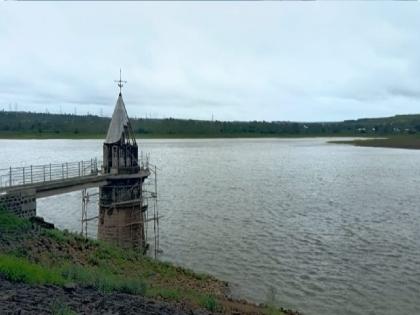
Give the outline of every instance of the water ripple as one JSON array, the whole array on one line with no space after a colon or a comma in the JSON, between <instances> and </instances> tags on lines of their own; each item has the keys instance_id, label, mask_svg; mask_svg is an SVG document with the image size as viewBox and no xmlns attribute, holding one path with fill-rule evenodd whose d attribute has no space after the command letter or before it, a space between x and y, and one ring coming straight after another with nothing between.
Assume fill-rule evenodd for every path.
<instances>
[{"instance_id":1,"label":"water ripple","mask_svg":"<svg viewBox=\"0 0 420 315\"><path fill-rule=\"evenodd\" d=\"M418 165L420 151L361 148L341 145L327 145L325 139L218 139L214 140L155 140L139 141L144 151L151 153L151 158L162 170L159 175L160 213L165 216L161 221L161 245L164 252L162 258L199 271L211 273L231 282L234 294L260 302L266 301L271 287L275 288L277 304L316 315L420 314L420 193L420 169ZM101 154L101 140L57 141L31 140L14 141L0 140L4 151L0 167L33 162L33 156L40 155L36 163L45 163L87 159ZM73 193L38 201L39 214L63 228L80 230L80 193ZM28 148L26 153L21 152L22 147Z\"/></svg>"}]
</instances>

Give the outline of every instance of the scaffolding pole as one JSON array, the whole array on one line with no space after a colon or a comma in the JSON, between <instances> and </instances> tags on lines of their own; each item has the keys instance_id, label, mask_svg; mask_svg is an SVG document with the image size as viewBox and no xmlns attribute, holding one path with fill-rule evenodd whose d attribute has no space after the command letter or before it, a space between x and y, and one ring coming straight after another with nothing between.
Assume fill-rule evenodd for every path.
<instances>
[{"instance_id":1,"label":"scaffolding pole","mask_svg":"<svg viewBox=\"0 0 420 315\"><path fill-rule=\"evenodd\" d=\"M130 216L132 222L123 226L116 225L117 236L120 241L130 241L134 248L145 250L149 247L149 242L153 242L154 249L153 254L155 259L160 252L159 247L159 216L157 198L157 167L149 164L149 156L146 154L146 166L152 167L151 178L146 179L146 182L128 186L121 186L121 188L125 187L131 193L137 189L139 192L139 197L135 199L128 199L108 204L104 204L99 197L96 205L98 206L115 210L126 205L129 207L131 203ZM99 193L89 193L86 189L82 189L82 206L81 229L81 235L87 238L89 237L88 230L88 226L89 222L99 219L98 216L88 218L88 206L93 204L92 200L94 196L99 196ZM121 240L121 228L129 228L128 240ZM153 240L149 240L150 235L148 226L153 220ZM152 218L149 214L149 209L153 205L153 211Z\"/></svg>"}]
</instances>

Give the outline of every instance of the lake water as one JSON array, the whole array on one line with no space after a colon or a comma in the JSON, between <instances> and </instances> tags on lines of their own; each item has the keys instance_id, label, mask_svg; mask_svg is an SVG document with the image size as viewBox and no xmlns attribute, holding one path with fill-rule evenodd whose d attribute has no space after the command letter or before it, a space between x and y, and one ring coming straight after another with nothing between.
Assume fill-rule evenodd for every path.
<instances>
[{"instance_id":1,"label":"lake water","mask_svg":"<svg viewBox=\"0 0 420 315\"><path fill-rule=\"evenodd\" d=\"M210 273L231 283L234 294L257 302L265 302L273 291L279 305L312 314L420 314L420 151L356 147L345 145L327 144L328 139L231 139L201 140L140 140L141 150L151 153L151 161L158 166L159 213L164 216L160 222L160 244L163 252L159 258L202 272ZM101 157L102 140L0 140L0 167L71 161ZM77 192L38 200L38 214L62 228L80 231L81 193ZM97 213L97 207L92 207L90 215ZM90 227L90 233L95 234L96 227Z\"/></svg>"}]
</instances>

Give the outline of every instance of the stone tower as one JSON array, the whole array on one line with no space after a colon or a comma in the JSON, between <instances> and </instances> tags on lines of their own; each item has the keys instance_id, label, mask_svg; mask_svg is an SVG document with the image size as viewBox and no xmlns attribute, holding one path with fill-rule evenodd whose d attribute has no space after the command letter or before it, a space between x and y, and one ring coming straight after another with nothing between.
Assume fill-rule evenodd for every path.
<instances>
[{"instance_id":1,"label":"stone tower","mask_svg":"<svg viewBox=\"0 0 420 315\"><path fill-rule=\"evenodd\" d=\"M106 186L100 187L98 234L98 238L118 245L127 248L133 247L135 248L144 249L146 245L144 223L145 225L145 217L144 213L147 209L143 201L142 187L144 181L150 174L148 168L142 166L138 159L138 148L134 134L132 130L120 89L120 91L112 117L103 147L103 174L109 174Z\"/></svg>"}]
</instances>

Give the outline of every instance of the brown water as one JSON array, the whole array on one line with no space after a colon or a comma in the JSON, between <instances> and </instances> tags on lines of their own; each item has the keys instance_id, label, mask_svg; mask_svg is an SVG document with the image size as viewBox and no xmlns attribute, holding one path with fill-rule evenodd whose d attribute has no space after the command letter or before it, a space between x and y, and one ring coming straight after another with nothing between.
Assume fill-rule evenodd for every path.
<instances>
[{"instance_id":1,"label":"brown water","mask_svg":"<svg viewBox=\"0 0 420 315\"><path fill-rule=\"evenodd\" d=\"M303 311L307 314L420 314L420 151L356 147L326 143L327 139L219 139L215 140L140 140L143 151L150 152L152 161L159 166L158 182L160 214L164 216L160 223L162 258L199 271L210 273L231 282L236 295L263 303L273 290L279 305ZM101 154L101 140L0 140L1 148L0 168L4 167L88 159ZM38 213L62 228L80 231L81 201L80 192L39 200ZM97 227L90 227L90 232L93 236Z\"/></svg>"}]
</instances>

